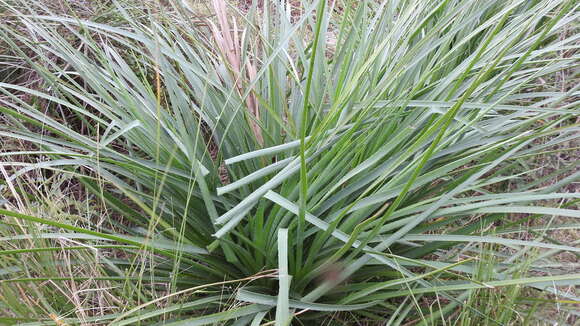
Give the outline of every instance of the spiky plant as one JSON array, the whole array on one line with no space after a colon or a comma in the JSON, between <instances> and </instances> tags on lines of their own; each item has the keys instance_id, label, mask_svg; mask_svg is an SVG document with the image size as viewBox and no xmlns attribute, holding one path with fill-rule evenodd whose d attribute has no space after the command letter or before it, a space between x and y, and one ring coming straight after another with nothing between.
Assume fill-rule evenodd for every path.
<instances>
[{"instance_id":1,"label":"spiky plant","mask_svg":"<svg viewBox=\"0 0 580 326\"><path fill-rule=\"evenodd\" d=\"M95 197L95 204L117 211L107 227L96 229L4 209L0 211L8 219L25 220L50 226L43 234L68 230L62 237L79 238L88 245L118 244L123 258L102 268L124 284L127 301L138 302L120 313L102 316L99 322L121 325L164 321L166 325L200 325L233 322L237 325L340 323L344 318L387 321L393 326L412 321L421 324L438 324L457 317L458 309L467 309L486 322L493 322L467 300L475 290L523 285L540 293L561 295L559 286L577 284L580 274L564 273L549 261L560 251L579 252L576 246L551 242L544 231L564 227L556 223L538 227L526 241L516 238L525 222L547 216L580 217L571 207L580 196L557 191L580 176L575 162L545 177L557 179L547 187L527 162L550 148L577 139L578 89L543 91L538 84L562 69L578 66L578 55L561 56L559 51L577 48L577 35L560 37L561 30L574 27L579 5L573 0L303 1L298 9L294 2L271 2L238 15L222 1L213 1L216 19L201 25L186 6L139 8L116 4L123 23L116 26L52 14L40 4L3 0L11 19L0 28L0 36L44 81L40 90L1 82L0 112L12 123L0 135L36 144L36 150L1 153L8 158L31 156L39 162L5 162L13 171L9 181L38 168L72 173ZM481 265L491 272L481 279ZM68 318L66 323L81 323L81 318Z\"/></svg>"}]
</instances>

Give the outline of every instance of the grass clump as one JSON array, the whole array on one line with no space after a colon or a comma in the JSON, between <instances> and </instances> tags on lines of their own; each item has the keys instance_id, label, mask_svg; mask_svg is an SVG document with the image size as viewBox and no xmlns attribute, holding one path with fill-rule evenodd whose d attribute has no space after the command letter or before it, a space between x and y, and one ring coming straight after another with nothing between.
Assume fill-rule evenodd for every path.
<instances>
[{"instance_id":1,"label":"grass clump","mask_svg":"<svg viewBox=\"0 0 580 326\"><path fill-rule=\"evenodd\" d=\"M526 160L577 138L578 87L556 91L530 91L545 77L577 65L577 55L559 56L560 51L577 48L576 35L560 36L578 19L577 4L572 0L512 1L303 1L298 9L283 1L254 7L239 15L223 1L213 0L214 20L201 24L189 7L178 2L142 8L115 1L115 21L110 24L54 13L42 4L0 0L10 18L0 29L0 38L42 81L36 89L8 81L0 83L0 111L6 122L0 129L1 137L28 143L33 150L11 150L0 153L10 173L3 185L18 196L29 196L23 187L8 187L16 180L40 168L70 175L86 191L89 205L112 215L106 223L95 225L33 213L26 205L1 208L4 223L31 223L20 231L50 240L55 235L93 247L112 245L117 259L97 262L100 277L114 283L120 303L116 309L63 318L68 323L199 325L224 323L237 325L384 322L391 324L503 324L522 319L511 313L487 314L475 295L505 286L513 306L519 303L518 286L545 296L562 296L561 287L577 284L580 274L563 272L552 257L561 252L580 252L574 245L547 240L545 231L572 227L558 224L558 217L579 218L574 206L580 196L559 191L579 178L575 161L549 175L556 180L547 186L536 179ZM2 281L11 318L20 318L14 286L26 276L14 269ZM515 214L553 219L526 239L518 238L528 219L514 219ZM34 272L25 282L59 279ZM579 301L573 294L567 294L568 303ZM49 263L76 264L56 258ZM70 283L83 278L72 273ZM45 318L47 324L61 321Z\"/></svg>"}]
</instances>

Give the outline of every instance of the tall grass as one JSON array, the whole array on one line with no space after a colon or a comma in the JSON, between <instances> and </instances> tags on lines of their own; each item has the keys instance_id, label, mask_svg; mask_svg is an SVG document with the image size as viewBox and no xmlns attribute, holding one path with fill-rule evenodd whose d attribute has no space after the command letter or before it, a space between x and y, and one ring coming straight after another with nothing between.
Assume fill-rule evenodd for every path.
<instances>
[{"instance_id":1,"label":"tall grass","mask_svg":"<svg viewBox=\"0 0 580 326\"><path fill-rule=\"evenodd\" d=\"M5 223L30 222L46 226L35 237L71 239L93 247L114 245L119 258L99 265L106 278L117 282L128 308L91 320L114 325L163 322L168 325L204 325L230 322L238 325L339 323L344 320L375 320L400 325L411 322L421 325L477 322L495 324L518 320L519 314L488 314L472 295L507 286L509 300L517 300L518 292L508 292L523 285L538 296L553 295L573 303L580 299L561 292L562 287L577 285L580 274L566 273L551 259L560 252L580 252L574 244L556 243L546 235L549 230L579 227L558 224L558 217L580 218L573 206L580 196L559 189L579 179L576 162L545 177L556 180L547 186L526 163L529 158L578 138L578 86L565 90L538 90L538 84L559 71L578 66L578 55L560 56L561 51L578 48L577 35L560 36L578 20L578 4L573 0L503 1L303 1L300 10L280 1L241 13L219 0L212 1L216 20L201 25L187 6L140 8L115 1L117 19L111 24L55 14L41 3L0 0L9 17L0 29L0 38L19 59L43 81L38 89L7 81L0 83L0 111L11 124L0 127L0 136L33 144L33 150L1 152L11 173L6 186L33 170L46 169L70 174L94 195L92 205L115 211L114 218L99 227L37 215L25 207L0 210ZM15 271L2 276L9 309L17 315L15 287L23 275ZM517 238L527 222L548 216L553 223L537 226L526 240ZM90 317L77 315L64 320L72 325ZM25 282L45 281L42 273L33 273ZM67 260L67 266L83 265L82 261Z\"/></svg>"}]
</instances>

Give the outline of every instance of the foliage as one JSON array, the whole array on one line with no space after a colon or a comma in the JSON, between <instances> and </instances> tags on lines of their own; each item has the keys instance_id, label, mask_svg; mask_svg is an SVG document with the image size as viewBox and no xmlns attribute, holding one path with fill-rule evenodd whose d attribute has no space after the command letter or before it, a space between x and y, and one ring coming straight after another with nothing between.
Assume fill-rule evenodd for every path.
<instances>
[{"instance_id":1,"label":"foliage","mask_svg":"<svg viewBox=\"0 0 580 326\"><path fill-rule=\"evenodd\" d=\"M488 0L304 2L299 11L279 1L233 17L223 1L215 1L216 22L200 25L186 7L138 8L118 3L115 25L53 14L40 3L0 2L14 16L0 28L0 39L41 78L43 87L36 89L7 81L0 83L0 112L11 122L0 128L0 136L34 144L34 150L1 152L12 172L5 185L38 168L72 174L101 204L117 213L108 226L98 228L4 208L5 222L25 221L47 225L37 237L74 239L88 246L115 245L122 258L100 265L107 278L123 283L122 297L135 304L123 312L101 316L98 322L120 325L165 321L167 325L202 325L235 320L236 325L311 323L321 319L339 324L343 311L363 320L387 319L392 326L412 321L422 324L444 323L463 308L462 322L469 324L467 313L494 325L496 316L482 313L471 296L480 289L523 286L534 291L562 296L560 286L577 285L580 274L565 273L550 259L561 251L580 252L573 244L556 244L545 236L548 230L579 227L552 223L536 228L530 239L517 239L526 221L547 216L580 217L572 207L580 196L558 191L580 177L576 162L547 176L559 180L545 187L525 160L578 137L579 125L570 123L578 113L578 86L566 91L535 91L539 79L578 64L578 55L559 56L561 50L577 48L577 34L561 38L559 32L578 20L578 4L573 0L510 1ZM10 272L1 285L10 289L22 274ZM78 315L65 321L72 324L83 321ZM513 214L525 214L529 217L512 221ZM497 315L503 322L518 317Z\"/></svg>"}]
</instances>

